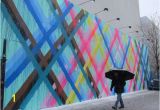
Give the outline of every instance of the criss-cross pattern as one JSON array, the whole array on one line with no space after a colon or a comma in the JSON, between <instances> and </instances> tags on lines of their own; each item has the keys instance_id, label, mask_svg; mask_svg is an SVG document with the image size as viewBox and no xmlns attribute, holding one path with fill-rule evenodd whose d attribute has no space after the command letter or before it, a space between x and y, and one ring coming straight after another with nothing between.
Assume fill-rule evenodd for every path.
<instances>
[{"instance_id":1,"label":"criss-cross pattern","mask_svg":"<svg viewBox=\"0 0 160 110\"><path fill-rule=\"evenodd\" d=\"M2 5L2 9L3 15L15 34L17 38L21 43L22 47L15 51L15 53L8 61L6 65L6 76L5 80L6 96L8 96L5 100L5 109L14 109L23 108L28 109L29 105L38 109L45 107L49 107L62 105L104 96L108 96L112 94L109 90L110 84L110 80L106 80L104 73L114 67L117 68L123 68L136 74L133 80L127 82L126 92L143 89L145 84L145 80L149 71L148 52L146 47L125 34L121 33L118 29L108 25L103 25L106 24L95 16L88 13L87 12L76 7L67 0L50 0L46 1L42 0L22 0L18 2L10 0L3 0ZM38 90L44 86L48 89L44 94ZM20 79L27 73L25 80L20 81L19 85L15 82ZM17 100L14 104L12 100L12 94L15 94ZM34 103L35 99L34 99L37 94L41 97ZM20 7L17 5L19 2L23 5ZM10 92L13 88L14 85L15 87L14 91ZM25 11L27 15L23 15ZM25 72L27 68L29 71ZM28 20L26 17L28 14Z\"/></svg>"}]
</instances>

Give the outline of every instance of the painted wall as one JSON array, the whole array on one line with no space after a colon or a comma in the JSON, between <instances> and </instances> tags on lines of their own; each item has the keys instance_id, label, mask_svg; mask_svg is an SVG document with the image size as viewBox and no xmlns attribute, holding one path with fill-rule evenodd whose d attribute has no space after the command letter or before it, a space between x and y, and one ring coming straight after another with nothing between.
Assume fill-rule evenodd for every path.
<instances>
[{"instance_id":1,"label":"painted wall","mask_svg":"<svg viewBox=\"0 0 160 110\"><path fill-rule=\"evenodd\" d=\"M104 73L114 67L127 69L135 74L135 79L126 82L125 92L137 91L145 88L146 84L146 80L149 76L148 74L149 70L148 53L147 47L126 34L119 31L118 29L106 24L95 16L86 12L75 6L67 0L17 0L4 0L1 4L2 13L1 18L1 45L0 49L2 53L2 42L5 37L7 40L7 59L6 66L5 83L4 106L5 110L21 108L27 110L37 110L41 108L55 107L60 105L69 104L106 96L114 95L114 92L109 91L111 80L105 78ZM15 95L15 102L13 102L13 95Z\"/></svg>"}]
</instances>

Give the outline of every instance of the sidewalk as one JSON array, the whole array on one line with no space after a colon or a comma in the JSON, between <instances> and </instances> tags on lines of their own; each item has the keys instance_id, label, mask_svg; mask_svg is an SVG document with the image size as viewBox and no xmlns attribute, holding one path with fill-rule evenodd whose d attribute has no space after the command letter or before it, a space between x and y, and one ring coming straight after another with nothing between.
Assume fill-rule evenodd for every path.
<instances>
[{"instance_id":1,"label":"sidewalk","mask_svg":"<svg viewBox=\"0 0 160 110\"><path fill-rule=\"evenodd\" d=\"M124 101L125 107L125 108L121 110L160 110L158 109L159 103L159 91L152 91L145 90L141 91L129 93L126 93L122 96ZM114 105L116 98L116 96L109 96L109 97L97 99L87 101L79 102L81 103L76 103L68 105L60 106L61 107L56 107L44 109L41 110L114 110L111 108L113 104Z\"/></svg>"}]
</instances>

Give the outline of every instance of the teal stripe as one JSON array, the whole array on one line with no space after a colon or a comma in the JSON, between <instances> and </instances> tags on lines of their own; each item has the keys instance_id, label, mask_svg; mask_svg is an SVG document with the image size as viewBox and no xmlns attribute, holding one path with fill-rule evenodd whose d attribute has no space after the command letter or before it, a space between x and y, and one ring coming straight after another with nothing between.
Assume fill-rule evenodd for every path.
<instances>
[{"instance_id":1,"label":"teal stripe","mask_svg":"<svg viewBox=\"0 0 160 110\"><path fill-rule=\"evenodd\" d=\"M75 57L79 67L80 67L80 68L85 79L89 87L93 93L95 98L97 97L96 93L92 86L91 85L91 84L86 74L86 73L83 68L82 64L80 62L79 58L75 52L73 47L70 42L70 47L74 55L74 57Z\"/></svg>"},{"instance_id":2,"label":"teal stripe","mask_svg":"<svg viewBox=\"0 0 160 110\"><path fill-rule=\"evenodd\" d=\"M21 43L24 48L24 49L26 52L28 56L31 60L36 70L37 70L40 77L40 80L46 80L46 78L43 73L43 72L40 67L38 63L34 57L32 53L28 47L20 32L19 33L19 29L17 29L17 27L14 23L14 22L10 16L7 11L5 11L3 12L7 12L3 14L5 15L7 14L9 15L4 17L8 20L10 26L11 26L13 30L16 34L18 39L19 39ZM54 97L58 97L58 98L57 100L59 105L63 104L62 103L62 102L59 97L56 93L57 92L53 92L53 91L51 92ZM30 99L32 95L30 92L28 95L29 98L22 100L26 103L22 106L20 106L24 108L27 103ZM36 84L37 85L33 87L38 88L39 84ZM49 89L51 85L48 85L47 83L47 85ZM32 88L34 92L36 90ZM3 8L4 8L4 6L2 6ZM4 9L5 10L7 8Z\"/></svg>"}]
</instances>

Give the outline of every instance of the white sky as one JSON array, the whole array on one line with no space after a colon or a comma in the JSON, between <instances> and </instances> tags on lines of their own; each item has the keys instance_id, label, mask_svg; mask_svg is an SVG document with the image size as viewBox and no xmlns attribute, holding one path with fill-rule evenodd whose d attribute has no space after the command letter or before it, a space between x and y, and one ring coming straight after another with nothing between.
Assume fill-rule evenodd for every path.
<instances>
[{"instance_id":1,"label":"white sky","mask_svg":"<svg viewBox=\"0 0 160 110\"><path fill-rule=\"evenodd\" d=\"M139 0L139 4L140 14L141 17L146 16L150 17L152 15L157 12L160 17L160 0Z\"/></svg>"}]
</instances>

